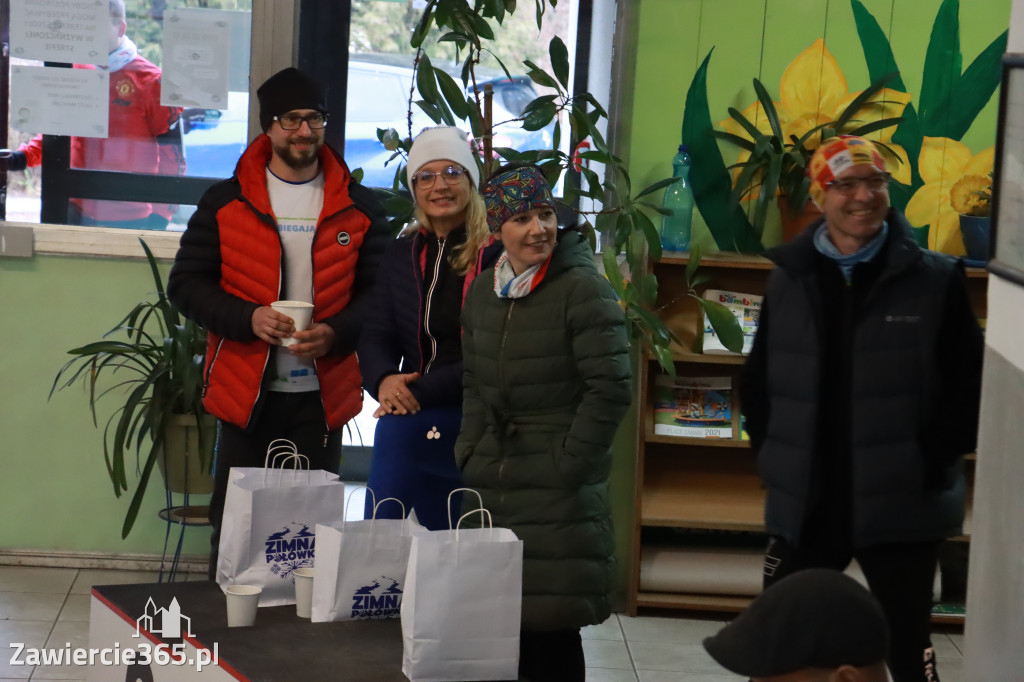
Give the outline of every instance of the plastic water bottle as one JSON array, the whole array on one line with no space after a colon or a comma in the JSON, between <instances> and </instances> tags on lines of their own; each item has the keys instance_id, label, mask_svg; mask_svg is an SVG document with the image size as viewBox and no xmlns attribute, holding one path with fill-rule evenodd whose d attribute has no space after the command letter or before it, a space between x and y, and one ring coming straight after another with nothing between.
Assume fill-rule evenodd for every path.
<instances>
[{"instance_id":1,"label":"plastic water bottle","mask_svg":"<svg viewBox=\"0 0 1024 682\"><path fill-rule=\"evenodd\" d=\"M661 243L663 249L671 251L688 251L690 244L692 215L694 204L694 198L688 178L691 162L686 145L680 145L677 153L673 158L673 176L682 179L666 188L663 200L663 207L672 211L671 215L663 216Z\"/></svg>"}]
</instances>

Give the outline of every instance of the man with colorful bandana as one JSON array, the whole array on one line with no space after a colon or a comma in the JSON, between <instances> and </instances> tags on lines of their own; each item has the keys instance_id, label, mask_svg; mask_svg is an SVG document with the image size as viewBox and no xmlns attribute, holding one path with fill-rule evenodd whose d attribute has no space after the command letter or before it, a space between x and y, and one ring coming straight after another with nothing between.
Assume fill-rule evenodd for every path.
<instances>
[{"instance_id":1,"label":"man with colorful bandana","mask_svg":"<svg viewBox=\"0 0 1024 682\"><path fill-rule=\"evenodd\" d=\"M161 69L140 55L134 42L126 34L126 15L124 0L109 0L110 22L108 29L108 64L110 96L109 136L105 138L71 137L71 168L182 176L186 169L180 126L181 108L160 105ZM165 229L177 209L176 205L141 202L104 201L91 199L71 199L68 222L74 224L149 229ZM42 136L37 136L13 152L5 162L9 170L21 170L42 165ZM75 68L92 69L93 65L75 65Z\"/></svg>"},{"instance_id":2,"label":"man with colorful bandana","mask_svg":"<svg viewBox=\"0 0 1024 682\"><path fill-rule=\"evenodd\" d=\"M903 215L889 207L886 164L875 146L864 138L841 136L823 142L808 166L812 198L825 215L796 239L767 253L777 266L769 278L757 336L743 375L741 399L766 492L765 522L770 539L764 565L765 587L798 570L814 567L842 569L855 557L886 614L892 636L888 663L895 682L938 681L930 638L930 610L939 543L962 532L965 492L962 456L975 450L983 343L967 294L962 265L956 259L919 248Z\"/></svg>"},{"instance_id":3,"label":"man with colorful bandana","mask_svg":"<svg viewBox=\"0 0 1024 682\"><path fill-rule=\"evenodd\" d=\"M386 219L371 191L353 180L341 156L324 143L327 109L323 89L309 75L289 67L272 76L257 90L263 131L244 152L231 179L215 184L204 194L184 233L168 283L168 296L183 314L208 330L203 406L219 419L215 460L215 486L210 505L210 521L213 526L211 578L215 571L220 529L230 467L262 467L271 440L290 439L309 460L310 469L338 470L342 426L360 412L362 401L361 377L355 353L378 263L390 239ZM312 324L304 331L296 331L292 318L269 307L277 299L312 303Z\"/></svg>"}]
</instances>

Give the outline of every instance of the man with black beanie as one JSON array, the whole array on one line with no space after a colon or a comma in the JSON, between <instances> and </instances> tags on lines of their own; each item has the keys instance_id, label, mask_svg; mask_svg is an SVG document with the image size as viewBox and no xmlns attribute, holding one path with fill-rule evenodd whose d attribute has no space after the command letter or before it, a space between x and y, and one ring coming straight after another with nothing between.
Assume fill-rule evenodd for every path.
<instances>
[{"instance_id":1,"label":"man with black beanie","mask_svg":"<svg viewBox=\"0 0 1024 682\"><path fill-rule=\"evenodd\" d=\"M210 577L214 578L229 468L262 466L270 441L280 438L290 439L309 460L310 469L337 470L340 459L340 428L361 410L362 388L355 351L378 262L389 240L386 218L370 190L354 182L341 156L323 142L328 113L323 89L314 79L296 68L287 68L272 76L257 89L263 131L243 153L232 178L212 186L204 195L182 238L169 279L168 295L178 309L207 330L204 407L218 418L214 490L209 508L213 529ZM292 318L269 307L277 300L301 301L313 305L312 323L305 331L296 331Z\"/></svg>"}]
</instances>

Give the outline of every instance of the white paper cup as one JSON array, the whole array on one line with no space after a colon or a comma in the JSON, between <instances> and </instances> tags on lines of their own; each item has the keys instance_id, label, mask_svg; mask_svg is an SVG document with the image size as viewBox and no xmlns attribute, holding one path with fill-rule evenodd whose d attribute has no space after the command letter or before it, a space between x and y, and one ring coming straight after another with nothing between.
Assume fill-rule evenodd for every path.
<instances>
[{"instance_id":1,"label":"white paper cup","mask_svg":"<svg viewBox=\"0 0 1024 682\"><path fill-rule=\"evenodd\" d=\"M300 301L286 300L271 302L271 308L276 311L288 316L293 320L295 331L303 331L307 329L311 321L313 310L313 304ZM281 339L282 346L289 346L299 341L291 337Z\"/></svg>"},{"instance_id":2,"label":"white paper cup","mask_svg":"<svg viewBox=\"0 0 1024 682\"><path fill-rule=\"evenodd\" d=\"M298 568L293 571L295 584L296 602L296 612L298 617L305 618L311 618L311 612L313 588L314 568Z\"/></svg>"},{"instance_id":3,"label":"white paper cup","mask_svg":"<svg viewBox=\"0 0 1024 682\"><path fill-rule=\"evenodd\" d=\"M254 625L257 609L262 588L249 585L233 585L225 588L225 592L227 607L227 619L229 627L245 627Z\"/></svg>"}]
</instances>

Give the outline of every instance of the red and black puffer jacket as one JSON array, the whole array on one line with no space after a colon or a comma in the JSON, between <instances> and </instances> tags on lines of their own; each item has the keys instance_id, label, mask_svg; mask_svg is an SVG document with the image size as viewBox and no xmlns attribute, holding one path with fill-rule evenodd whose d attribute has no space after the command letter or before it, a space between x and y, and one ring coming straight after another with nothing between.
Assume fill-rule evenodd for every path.
<instances>
[{"instance_id":1,"label":"red and black puffer jacket","mask_svg":"<svg viewBox=\"0 0 1024 682\"><path fill-rule=\"evenodd\" d=\"M266 167L272 152L269 138L262 134L244 152L231 179L212 186L204 195L186 230L169 279L168 295L181 312L208 330L204 405L214 416L244 428L249 424L260 395L270 358L270 346L251 332L252 311L279 299L283 277L283 253L266 186ZM329 353L315 360L329 430L338 429L361 410L361 383L355 349L379 260L389 240L385 218L369 190L352 181L343 160L325 144L319 156L324 175L324 203L315 232L311 256L313 260L314 321L332 325L336 339Z\"/></svg>"}]
</instances>

